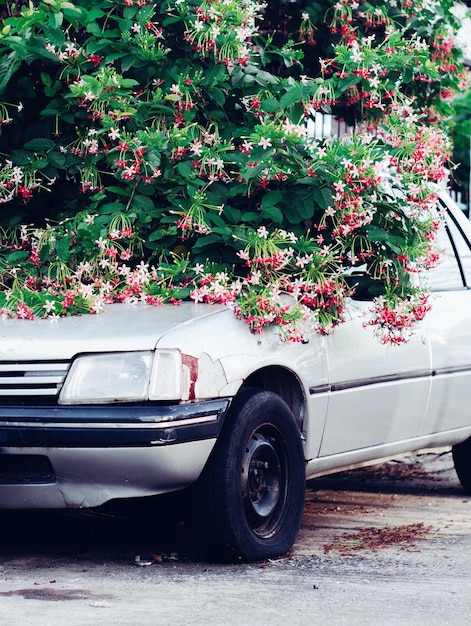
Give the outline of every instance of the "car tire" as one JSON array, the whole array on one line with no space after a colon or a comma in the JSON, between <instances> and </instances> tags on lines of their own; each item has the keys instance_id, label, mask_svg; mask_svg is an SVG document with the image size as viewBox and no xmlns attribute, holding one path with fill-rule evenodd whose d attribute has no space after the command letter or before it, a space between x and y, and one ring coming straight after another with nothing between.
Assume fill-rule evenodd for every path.
<instances>
[{"instance_id":1,"label":"car tire","mask_svg":"<svg viewBox=\"0 0 471 626\"><path fill-rule=\"evenodd\" d=\"M471 494L471 437L463 442L453 446L452 449L452 456L456 473L461 484L466 491L466 492Z\"/></svg>"},{"instance_id":2,"label":"car tire","mask_svg":"<svg viewBox=\"0 0 471 626\"><path fill-rule=\"evenodd\" d=\"M306 483L304 455L299 428L289 407L277 394L268 391L243 390L233 401L221 434L196 489L197 500L194 504L198 512L199 537L203 540L206 552L219 559L233 561L258 561L283 555L291 548L297 536L303 515Z\"/></svg>"}]
</instances>

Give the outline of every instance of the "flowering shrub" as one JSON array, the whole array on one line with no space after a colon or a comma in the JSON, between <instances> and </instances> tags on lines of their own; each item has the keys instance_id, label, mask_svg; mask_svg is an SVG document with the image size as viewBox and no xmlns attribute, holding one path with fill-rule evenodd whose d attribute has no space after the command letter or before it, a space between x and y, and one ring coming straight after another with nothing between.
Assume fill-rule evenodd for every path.
<instances>
[{"instance_id":1,"label":"flowering shrub","mask_svg":"<svg viewBox=\"0 0 471 626\"><path fill-rule=\"evenodd\" d=\"M370 320L383 329L382 341L406 339L402 309L416 309L426 296L418 292L412 274L437 262L433 240L440 223L431 216L436 194L427 183L444 181L450 146L444 130L450 114L450 95L465 83L452 35L455 26L446 0L440 0L442 18L430 25L430 16L439 3L360 4L346 0L321 5L305 1L290 3L286 33L276 20L281 4L249 0L92 1L45 0L28 4L4 4L0 36L0 197L1 204L0 305L5 314L26 317L101 311L107 303L143 300L155 305L187 299L231 305L255 333L274 323L288 339L302 340L301 322L311 322L319 332L328 333L343 319L344 299L352 291L343 277L346 268L365 264L380 294ZM353 137L314 139L307 130L314 111L335 112L356 125ZM384 310L392 312L387 324L380 323Z\"/></svg>"}]
</instances>

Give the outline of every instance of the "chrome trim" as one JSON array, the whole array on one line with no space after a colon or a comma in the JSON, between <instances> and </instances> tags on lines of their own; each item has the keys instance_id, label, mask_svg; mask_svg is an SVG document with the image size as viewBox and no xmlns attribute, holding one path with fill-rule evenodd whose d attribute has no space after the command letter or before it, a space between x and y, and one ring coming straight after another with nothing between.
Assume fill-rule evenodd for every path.
<instances>
[{"instance_id":1,"label":"chrome trim","mask_svg":"<svg viewBox=\"0 0 471 626\"><path fill-rule=\"evenodd\" d=\"M104 430L108 429L112 430L127 429L125 430L136 429L162 429L169 428L214 422L218 421L218 414L213 415L174 420L162 422L128 422L124 423L112 422L52 422L16 422L10 421L3 424L0 421L0 427L7 426L10 428L26 428L30 429L39 428L43 429L46 423L49 428L64 428L97 429Z\"/></svg>"},{"instance_id":2,"label":"chrome trim","mask_svg":"<svg viewBox=\"0 0 471 626\"><path fill-rule=\"evenodd\" d=\"M471 365L467 366L460 366L429 370L425 370L414 372L409 372L402 374L392 374L355 380L342 381L330 384L326 384L310 387L309 390L310 395L347 390L372 385L411 380L419 378L430 378L438 376L450 375L471 372Z\"/></svg>"}]
</instances>

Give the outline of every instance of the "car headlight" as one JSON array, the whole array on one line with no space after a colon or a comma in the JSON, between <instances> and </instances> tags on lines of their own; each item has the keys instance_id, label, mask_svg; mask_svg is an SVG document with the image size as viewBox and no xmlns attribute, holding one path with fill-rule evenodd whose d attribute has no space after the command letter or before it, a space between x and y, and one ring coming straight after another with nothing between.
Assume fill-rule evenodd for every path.
<instances>
[{"instance_id":1,"label":"car headlight","mask_svg":"<svg viewBox=\"0 0 471 626\"><path fill-rule=\"evenodd\" d=\"M67 376L59 397L59 404L75 404L129 402L152 400L178 400L181 396L181 357L177 351L168 350L154 353L150 351L140 352L112 353L82 356L74 361Z\"/></svg>"}]
</instances>

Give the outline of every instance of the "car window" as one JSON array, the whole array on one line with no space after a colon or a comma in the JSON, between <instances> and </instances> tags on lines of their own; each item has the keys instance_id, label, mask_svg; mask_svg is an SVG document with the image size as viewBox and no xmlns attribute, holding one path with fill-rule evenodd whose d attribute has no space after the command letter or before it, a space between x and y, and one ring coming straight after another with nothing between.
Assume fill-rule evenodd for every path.
<instances>
[{"instance_id":1,"label":"car window","mask_svg":"<svg viewBox=\"0 0 471 626\"><path fill-rule=\"evenodd\" d=\"M458 221L452 213L444 211L445 223L445 228L438 233L437 240L438 245L442 252L442 257L440 262L437 267L431 270L426 273L426 284L428 289L435 291L462 289L466 286L471 287L471 256L470 243L463 231Z\"/></svg>"},{"instance_id":2,"label":"car window","mask_svg":"<svg viewBox=\"0 0 471 626\"><path fill-rule=\"evenodd\" d=\"M454 244L455 249L458 256L461 269L466 284L469 288L471 285L471 254L470 245L459 224L451 214L447 217L447 227Z\"/></svg>"},{"instance_id":3,"label":"car window","mask_svg":"<svg viewBox=\"0 0 471 626\"><path fill-rule=\"evenodd\" d=\"M445 218L445 227L439 231L437 238L438 247L442 251L441 260L437 267L425 273L426 288L433 291L441 291L462 289L466 287L471 288L471 244L455 216L446 209L446 205L441 203ZM371 300L375 297L384 293L384 285L382 281L374 280L367 274L365 265L350 270L343 276L350 287L355 288L355 292L352 297L355 300Z\"/></svg>"}]
</instances>

